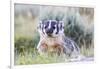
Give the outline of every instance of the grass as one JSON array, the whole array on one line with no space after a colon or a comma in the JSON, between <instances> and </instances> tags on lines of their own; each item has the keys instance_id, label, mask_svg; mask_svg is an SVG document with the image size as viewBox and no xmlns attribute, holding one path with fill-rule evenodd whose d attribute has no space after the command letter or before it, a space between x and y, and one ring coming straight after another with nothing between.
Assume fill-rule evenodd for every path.
<instances>
[{"instance_id":1,"label":"grass","mask_svg":"<svg viewBox=\"0 0 100 69\"><path fill-rule=\"evenodd\" d=\"M56 63L69 62L64 60L66 59L64 57L63 59L60 55L59 57L55 55L55 56L52 57L52 56L39 55L36 50L33 49L33 52L32 50L30 51L26 51L23 53L21 53L17 55L15 55L16 59L15 61L15 65L24 65L37 64L43 64ZM87 49L85 48L81 48L80 51L81 49L81 54L87 57L93 57L94 56L94 52L93 49L95 48L92 47Z\"/></svg>"},{"instance_id":2,"label":"grass","mask_svg":"<svg viewBox=\"0 0 100 69\"><path fill-rule=\"evenodd\" d=\"M94 57L94 48L93 47L87 48L82 47L80 50L82 54L83 55L87 57Z\"/></svg>"},{"instance_id":3,"label":"grass","mask_svg":"<svg viewBox=\"0 0 100 69\"><path fill-rule=\"evenodd\" d=\"M18 60L15 60L15 65L23 65L36 64L42 64L55 63L64 62L64 58L59 57L55 56L54 57L42 55L32 53L31 51L31 53L25 52L25 54L24 55L20 54L16 56L18 57L16 59Z\"/></svg>"},{"instance_id":4,"label":"grass","mask_svg":"<svg viewBox=\"0 0 100 69\"><path fill-rule=\"evenodd\" d=\"M57 63L68 62L70 61L65 61L65 58L64 58L60 56L59 57L55 55L56 56L51 57L53 56L39 55L36 49L36 47L39 41L39 38L36 32L34 38L29 37L25 36L22 36L18 35L20 36L16 35L15 38L15 65L23 65L38 64L42 64ZM80 51L83 56L88 57L94 57L94 44L92 43L93 44L87 43L89 44L88 48L85 42L83 43L85 44L81 44L81 46Z\"/></svg>"}]
</instances>

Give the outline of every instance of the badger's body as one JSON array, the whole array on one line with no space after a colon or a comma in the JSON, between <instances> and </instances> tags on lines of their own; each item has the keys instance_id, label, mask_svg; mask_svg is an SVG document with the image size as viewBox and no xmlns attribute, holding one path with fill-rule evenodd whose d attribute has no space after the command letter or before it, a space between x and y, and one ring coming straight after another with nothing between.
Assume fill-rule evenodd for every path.
<instances>
[{"instance_id":1,"label":"badger's body","mask_svg":"<svg viewBox=\"0 0 100 69\"><path fill-rule=\"evenodd\" d=\"M38 27L38 30L40 34L40 41L37 47L39 53L46 54L52 54L63 55L63 54L67 56L73 57L77 57L80 53L78 46L74 41L64 35L64 23L61 21L51 20L47 20L45 21L41 21Z\"/></svg>"}]
</instances>

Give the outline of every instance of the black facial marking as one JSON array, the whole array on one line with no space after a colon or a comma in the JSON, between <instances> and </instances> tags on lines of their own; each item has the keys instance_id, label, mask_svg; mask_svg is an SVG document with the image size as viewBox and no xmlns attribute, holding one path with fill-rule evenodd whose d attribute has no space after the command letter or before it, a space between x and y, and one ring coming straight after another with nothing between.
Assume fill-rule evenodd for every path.
<instances>
[{"instance_id":1,"label":"black facial marking","mask_svg":"<svg viewBox=\"0 0 100 69\"><path fill-rule=\"evenodd\" d=\"M45 28L44 26L45 29L49 27L49 21L47 21L43 24L45 24Z\"/></svg>"},{"instance_id":2,"label":"black facial marking","mask_svg":"<svg viewBox=\"0 0 100 69\"><path fill-rule=\"evenodd\" d=\"M60 30L62 30L63 26L62 27L62 23L60 23Z\"/></svg>"},{"instance_id":3,"label":"black facial marking","mask_svg":"<svg viewBox=\"0 0 100 69\"><path fill-rule=\"evenodd\" d=\"M56 28L57 28L56 35L57 33L58 35L59 29L58 22Z\"/></svg>"},{"instance_id":4,"label":"black facial marking","mask_svg":"<svg viewBox=\"0 0 100 69\"><path fill-rule=\"evenodd\" d=\"M55 27L56 23L57 22L53 21L51 23L51 29L53 29L54 31Z\"/></svg>"}]
</instances>

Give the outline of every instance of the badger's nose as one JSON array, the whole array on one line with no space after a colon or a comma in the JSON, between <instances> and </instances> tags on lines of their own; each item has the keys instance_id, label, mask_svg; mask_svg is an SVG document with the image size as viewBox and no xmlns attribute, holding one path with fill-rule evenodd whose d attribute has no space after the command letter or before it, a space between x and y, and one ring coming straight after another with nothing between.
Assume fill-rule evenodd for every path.
<instances>
[{"instance_id":1,"label":"badger's nose","mask_svg":"<svg viewBox=\"0 0 100 69\"><path fill-rule=\"evenodd\" d=\"M46 31L47 35L51 35L53 32L53 30L49 29Z\"/></svg>"}]
</instances>

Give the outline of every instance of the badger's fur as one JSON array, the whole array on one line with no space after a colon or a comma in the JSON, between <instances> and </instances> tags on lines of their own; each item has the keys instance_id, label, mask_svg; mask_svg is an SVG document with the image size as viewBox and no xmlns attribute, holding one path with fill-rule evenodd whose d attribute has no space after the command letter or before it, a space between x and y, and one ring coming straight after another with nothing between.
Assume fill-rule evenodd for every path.
<instances>
[{"instance_id":1,"label":"badger's fur","mask_svg":"<svg viewBox=\"0 0 100 69\"><path fill-rule=\"evenodd\" d=\"M63 21L49 20L43 20L45 21L40 21L39 25L38 26L38 30L40 35L40 39L39 43L37 47L39 53L42 54L50 54L48 53L53 54L53 53L59 55L63 55L63 54L70 57L77 57L80 53L79 47L78 46L73 40L69 38L64 35L64 25Z\"/></svg>"}]
</instances>

